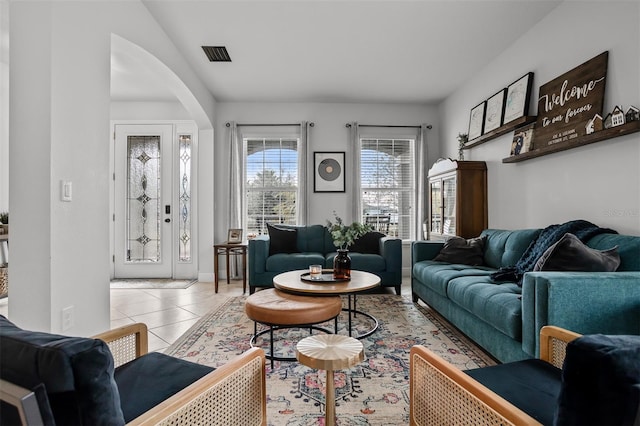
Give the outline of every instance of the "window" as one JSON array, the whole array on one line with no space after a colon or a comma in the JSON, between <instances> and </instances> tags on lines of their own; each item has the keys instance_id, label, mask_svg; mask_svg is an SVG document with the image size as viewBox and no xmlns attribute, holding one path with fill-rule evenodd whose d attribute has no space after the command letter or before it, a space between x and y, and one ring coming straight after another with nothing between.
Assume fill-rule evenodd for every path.
<instances>
[{"instance_id":1,"label":"window","mask_svg":"<svg viewBox=\"0 0 640 426\"><path fill-rule=\"evenodd\" d=\"M245 178L247 194L246 215L247 233L262 234L267 233L266 224L270 223L296 224L299 181L299 138L278 138L270 137L268 138L244 138L245 156Z\"/></svg>"},{"instance_id":2,"label":"window","mask_svg":"<svg viewBox=\"0 0 640 426\"><path fill-rule=\"evenodd\" d=\"M414 239L415 207L415 182L414 161L415 139L392 139L360 138L360 173L361 207L361 220L371 225L380 232L403 239Z\"/></svg>"}]
</instances>

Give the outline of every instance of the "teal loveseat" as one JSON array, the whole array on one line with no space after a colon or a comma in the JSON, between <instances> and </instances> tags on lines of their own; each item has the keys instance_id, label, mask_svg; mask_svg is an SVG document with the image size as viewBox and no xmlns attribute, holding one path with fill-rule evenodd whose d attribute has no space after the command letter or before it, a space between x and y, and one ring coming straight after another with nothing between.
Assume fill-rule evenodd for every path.
<instances>
[{"instance_id":1,"label":"teal loveseat","mask_svg":"<svg viewBox=\"0 0 640 426\"><path fill-rule=\"evenodd\" d=\"M254 239L249 241L248 254L248 276L251 295L259 287L273 287L273 278L277 275L284 272L307 269L313 264L319 264L328 269L333 268L333 259L337 253L327 228L321 225L296 226L284 225L277 225L281 228L296 231L296 243L293 252L270 254L270 237L266 235L261 235ZM363 242L371 237L376 237L364 252L358 252L358 246L364 246L357 242L349 252L352 263L352 269L369 272L380 276L382 287L394 287L397 294L400 294L402 279L402 248L400 239L372 233L364 237Z\"/></svg>"},{"instance_id":2,"label":"teal loveseat","mask_svg":"<svg viewBox=\"0 0 640 426\"><path fill-rule=\"evenodd\" d=\"M617 245L621 263L615 272L525 272L520 286L515 282L495 282L490 276L501 268L515 265L532 242L540 233L541 229L509 230L487 229L480 234L486 237L483 252L484 261L482 267L434 261L443 246L443 242L419 241L412 244L412 295L415 303L420 299L437 311L469 337L503 363L534 357L539 351L539 332L544 325L554 325L584 334L640 334L640 237L606 233L594 236L585 242L588 247L599 250L608 250Z\"/></svg>"}]
</instances>

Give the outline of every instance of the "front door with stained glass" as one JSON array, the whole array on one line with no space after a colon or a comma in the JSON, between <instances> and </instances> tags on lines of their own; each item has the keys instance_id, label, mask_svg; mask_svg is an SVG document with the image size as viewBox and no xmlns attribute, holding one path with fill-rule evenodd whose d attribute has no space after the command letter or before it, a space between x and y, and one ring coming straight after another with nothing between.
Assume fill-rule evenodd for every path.
<instances>
[{"instance_id":1,"label":"front door with stained glass","mask_svg":"<svg viewBox=\"0 0 640 426\"><path fill-rule=\"evenodd\" d=\"M115 278L172 278L172 242L174 233L172 195L172 150L173 127L169 125L115 125L115 199L114 226L115 230L114 247Z\"/></svg>"}]
</instances>

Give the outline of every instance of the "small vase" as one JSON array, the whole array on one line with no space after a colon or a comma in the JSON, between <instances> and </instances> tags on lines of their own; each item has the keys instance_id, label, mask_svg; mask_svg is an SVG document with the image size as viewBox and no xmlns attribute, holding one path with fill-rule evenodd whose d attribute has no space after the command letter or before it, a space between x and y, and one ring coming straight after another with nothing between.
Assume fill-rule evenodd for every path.
<instances>
[{"instance_id":1,"label":"small vase","mask_svg":"<svg viewBox=\"0 0 640 426\"><path fill-rule=\"evenodd\" d=\"M338 254L335 256L333 265L333 275L334 279L350 279L351 265L351 259L348 255L348 250L344 249L337 249Z\"/></svg>"}]
</instances>

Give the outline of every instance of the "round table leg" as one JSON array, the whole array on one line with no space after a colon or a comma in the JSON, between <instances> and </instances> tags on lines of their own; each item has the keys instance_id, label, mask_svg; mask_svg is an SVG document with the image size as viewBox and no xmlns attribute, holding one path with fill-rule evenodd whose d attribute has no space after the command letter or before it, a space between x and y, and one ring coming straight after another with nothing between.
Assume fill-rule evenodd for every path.
<instances>
[{"instance_id":1,"label":"round table leg","mask_svg":"<svg viewBox=\"0 0 640 426\"><path fill-rule=\"evenodd\" d=\"M326 380L325 411L325 426L335 426L336 417L335 414L335 399L334 378L334 374L333 370L326 370Z\"/></svg>"}]
</instances>

